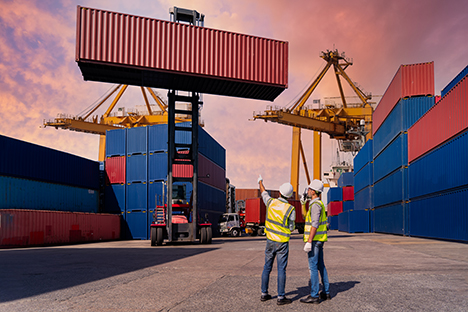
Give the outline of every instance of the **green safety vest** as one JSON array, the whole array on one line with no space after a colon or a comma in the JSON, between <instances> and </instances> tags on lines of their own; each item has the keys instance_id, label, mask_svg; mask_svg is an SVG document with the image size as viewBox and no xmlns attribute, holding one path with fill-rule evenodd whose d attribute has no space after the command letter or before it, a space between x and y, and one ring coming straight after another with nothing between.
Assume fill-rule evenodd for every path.
<instances>
[{"instance_id":1,"label":"green safety vest","mask_svg":"<svg viewBox=\"0 0 468 312\"><path fill-rule=\"evenodd\" d=\"M267 238L273 241L278 242L288 242L290 238L291 231L287 225L289 217L294 209L294 207L288 203L283 202L278 199L271 198L268 202L267 209L267 214L265 224L265 230Z\"/></svg>"},{"instance_id":2,"label":"green safety vest","mask_svg":"<svg viewBox=\"0 0 468 312\"><path fill-rule=\"evenodd\" d=\"M313 203L318 203L321 207L321 212L319 221L319 225L317 229L316 233L313 239L313 241L317 241L326 242L327 240L327 217L325 207L322 201L320 200L319 200ZM311 215L311 210L312 206L311 204L308 212L307 212L305 221L304 236L304 242L308 241L312 226Z\"/></svg>"}]
</instances>

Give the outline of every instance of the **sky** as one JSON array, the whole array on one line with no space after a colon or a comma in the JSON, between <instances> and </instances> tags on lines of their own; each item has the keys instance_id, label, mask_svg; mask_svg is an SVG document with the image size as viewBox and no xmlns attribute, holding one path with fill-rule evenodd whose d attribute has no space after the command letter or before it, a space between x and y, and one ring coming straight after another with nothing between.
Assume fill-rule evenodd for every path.
<instances>
[{"instance_id":1,"label":"sky","mask_svg":"<svg viewBox=\"0 0 468 312\"><path fill-rule=\"evenodd\" d=\"M166 20L170 19L169 8L174 6L196 10L205 15L205 27L275 39L289 42L289 87L273 102L203 94L204 105L201 114L206 129L226 150L226 176L236 188L257 188L257 176L261 174L268 189L278 189L281 184L290 180L292 130L289 126L251 120L254 112L264 111L268 106L287 107L307 88L326 63L320 57L322 51L337 49L353 59L353 65L346 70L347 74L367 92L371 92L374 96L383 95L400 65L434 61L435 72L435 94L439 93L468 63L468 9L464 0L337 0L333 1L311 0L284 1L280 0L218 0L214 1L166 0L143 1L109 0L56 0L0 0L0 134L77 155L94 160L98 160L99 136L41 126L45 120L52 120L60 114L77 115L94 103L114 85L107 83L84 81L75 60L76 20L76 5ZM328 172L332 163L337 162L337 142L322 134L322 172ZM311 100L339 96L335 79L330 71L311 96ZM129 108L145 104L137 87L132 87L117 105ZM309 168L313 162L312 131L303 130L302 140ZM307 185L306 179L301 166L300 191ZM340 159L352 163L353 155L340 153ZM353 96L351 89L345 87L345 95ZM168 90L157 90L165 97ZM103 109L96 112L101 115L105 113ZM374 97L373 101L379 102L380 97Z\"/></svg>"}]
</instances>

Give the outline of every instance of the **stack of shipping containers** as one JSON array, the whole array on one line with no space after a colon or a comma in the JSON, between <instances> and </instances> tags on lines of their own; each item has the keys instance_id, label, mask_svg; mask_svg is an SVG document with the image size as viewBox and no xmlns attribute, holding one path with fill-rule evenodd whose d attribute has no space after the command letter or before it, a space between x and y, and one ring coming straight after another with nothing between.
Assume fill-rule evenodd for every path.
<instances>
[{"instance_id":1,"label":"stack of shipping containers","mask_svg":"<svg viewBox=\"0 0 468 312\"><path fill-rule=\"evenodd\" d=\"M342 192L341 188L337 187L329 187L327 194L327 213L329 224L329 228L333 230L338 230L338 215L343 212Z\"/></svg>"},{"instance_id":2,"label":"stack of shipping containers","mask_svg":"<svg viewBox=\"0 0 468 312\"><path fill-rule=\"evenodd\" d=\"M354 209L359 210L370 211L369 231L373 232L373 210L372 212L373 204L373 161L372 157L373 147L373 140L368 140L355 157L353 161L354 173Z\"/></svg>"},{"instance_id":3,"label":"stack of shipping containers","mask_svg":"<svg viewBox=\"0 0 468 312\"><path fill-rule=\"evenodd\" d=\"M99 163L87 159L0 135L0 220L0 246L21 246L54 244L86 241L115 239L120 237L120 230L119 217L99 214L99 200L100 178Z\"/></svg>"},{"instance_id":4,"label":"stack of shipping containers","mask_svg":"<svg viewBox=\"0 0 468 312\"><path fill-rule=\"evenodd\" d=\"M373 172L372 176L373 188L373 224L375 232L398 234L408 234L408 215L407 211L408 205L408 143L407 130L426 112L434 105L434 65L433 62L409 65L402 65L398 70L378 105L373 115Z\"/></svg>"},{"instance_id":5,"label":"stack of shipping containers","mask_svg":"<svg viewBox=\"0 0 468 312\"><path fill-rule=\"evenodd\" d=\"M365 233L369 232L369 210L355 205L354 196L354 172L348 172L342 174L338 180L338 187L342 189L343 208L343 212L339 214L338 219L338 230L350 233L356 233L358 232Z\"/></svg>"},{"instance_id":6,"label":"stack of shipping containers","mask_svg":"<svg viewBox=\"0 0 468 312\"><path fill-rule=\"evenodd\" d=\"M106 188L106 212L121 213L124 221L123 228L125 230L124 237L130 239L148 239L150 234L150 225L153 220L154 208L165 203L164 198L167 193L166 185L168 170L168 159L167 149L168 129L167 124L108 131L106 143L106 169L109 184ZM201 219L208 219L213 225L213 230L216 230L218 218L226 209L225 149L218 143L203 129L199 127L198 208ZM114 185L109 177L108 162L118 158L126 160L126 164L119 167L125 171L123 178ZM192 165L173 164L173 177L191 178L193 173ZM175 142L187 144L191 143L191 133L177 132ZM175 185L185 185L185 201L189 204L193 188L191 184L179 182ZM184 124L189 127L189 123Z\"/></svg>"},{"instance_id":7,"label":"stack of shipping containers","mask_svg":"<svg viewBox=\"0 0 468 312\"><path fill-rule=\"evenodd\" d=\"M468 210L467 205L468 197L468 79L468 66L442 90L442 98L408 130L409 192L409 235L427 237L468 241Z\"/></svg>"}]
</instances>

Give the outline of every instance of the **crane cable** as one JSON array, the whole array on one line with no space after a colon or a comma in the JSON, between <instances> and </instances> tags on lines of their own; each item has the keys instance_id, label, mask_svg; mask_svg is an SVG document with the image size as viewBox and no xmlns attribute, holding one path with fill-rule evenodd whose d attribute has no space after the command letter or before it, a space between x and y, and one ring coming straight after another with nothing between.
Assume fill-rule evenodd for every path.
<instances>
[{"instance_id":1,"label":"crane cable","mask_svg":"<svg viewBox=\"0 0 468 312\"><path fill-rule=\"evenodd\" d=\"M78 114L77 117L82 117L86 115L93 109L96 107L97 103L101 102L102 99L109 95L111 91L115 88L115 86L111 86L102 96L95 101L93 103Z\"/></svg>"}]
</instances>

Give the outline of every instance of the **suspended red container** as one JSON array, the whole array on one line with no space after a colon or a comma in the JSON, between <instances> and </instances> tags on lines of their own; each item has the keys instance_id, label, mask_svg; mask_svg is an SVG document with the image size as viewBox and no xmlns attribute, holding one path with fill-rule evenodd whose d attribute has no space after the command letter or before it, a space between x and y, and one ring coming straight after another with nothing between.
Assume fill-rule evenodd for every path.
<instances>
[{"instance_id":1,"label":"suspended red container","mask_svg":"<svg viewBox=\"0 0 468 312\"><path fill-rule=\"evenodd\" d=\"M201 154L199 154L198 180L202 182L219 189L225 191L226 189L226 174L225 170L215 163L206 157Z\"/></svg>"},{"instance_id":2,"label":"suspended red container","mask_svg":"<svg viewBox=\"0 0 468 312\"><path fill-rule=\"evenodd\" d=\"M125 184L126 182L126 157L124 156L122 157L111 157L106 159L105 166L105 170L107 179L110 184Z\"/></svg>"},{"instance_id":3,"label":"suspended red container","mask_svg":"<svg viewBox=\"0 0 468 312\"><path fill-rule=\"evenodd\" d=\"M342 212L343 212L343 203L340 201L336 201L334 202L329 202L328 205L328 216L336 216Z\"/></svg>"},{"instance_id":4,"label":"suspended red container","mask_svg":"<svg viewBox=\"0 0 468 312\"><path fill-rule=\"evenodd\" d=\"M455 86L408 130L408 160L411 162L430 151L460 133L468 129L468 77L465 77Z\"/></svg>"},{"instance_id":5,"label":"suspended red container","mask_svg":"<svg viewBox=\"0 0 468 312\"><path fill-rule=\"evenodd\" d=\"M430 63L425 63L405 65L401 65L388 87L376 108L373 114L373 134L375 134L381 125L398 102L400 99L415 96L421 96L434 95L434 62L428 62Z\"/></svg>"},{"instance_id":6,"label":"suspended red container","mask_svg":"<svg viewBox=\"0 0 468 312\"><path fill-rule=\"evenodd\" d=\"M11 247L24 247L42 245L50 245L109 240L120 239L120 215L104 214L82 213L55 211L6 209L0 211L0 248Z\"/></svg>"},{"instance_id":7,"label":"suspended red container","mask_svg":"<svg viewBox=\"0 0 468 312\"><path fill-rule=\"evenodd\" d=\"M288 42L281 41L191 25L77 6L77 17L76 59L85 80L90 80L197 92L267 100L273 101L288 85Z\"/></svg>"},{"instance_id":8,"label":"suspended red container","mask_svg":"<svg viewBox=\"0 0 468 312\"><path fill-rule=\"evenodd\" d=\"M342 187L343 201L354 201L354 186L345 186L347 187Z\"/></svg>"}]
</instances>

